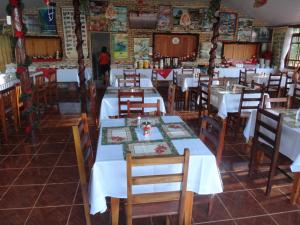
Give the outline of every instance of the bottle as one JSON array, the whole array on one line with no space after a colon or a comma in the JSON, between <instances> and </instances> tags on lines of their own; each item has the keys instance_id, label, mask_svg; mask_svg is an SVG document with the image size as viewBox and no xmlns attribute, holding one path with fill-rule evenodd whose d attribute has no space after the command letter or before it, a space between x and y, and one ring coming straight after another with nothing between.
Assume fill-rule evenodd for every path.
<instances>
[{"instance_id":1,"label":"bottle","mask_svg":"<svg viewBox=\"0 0 300 225\"><path fill-rule=\"evenodd\" d=\"M137 128L141 128L141 116L138 116L137 119Z\"/></svg>"},{"instance_id":2,"label":"bottle","mask_svg":"<svg viewBox=\"0 0 300 225\"><path fill-rule=\"evenodd\" d=\"M299 108L296 113L296 121L300 121L300 108Z\"/></svg>"},{"instance_id":3,"label":"bottle","mask_svg":"<svg viewBox=\"0 0 300 225\"><path fill-rule=\"evenodd\" d=\"M230 82L228 80L226 83L226 91L229 91L230 89Z\"/></svg>"}]
</instances>

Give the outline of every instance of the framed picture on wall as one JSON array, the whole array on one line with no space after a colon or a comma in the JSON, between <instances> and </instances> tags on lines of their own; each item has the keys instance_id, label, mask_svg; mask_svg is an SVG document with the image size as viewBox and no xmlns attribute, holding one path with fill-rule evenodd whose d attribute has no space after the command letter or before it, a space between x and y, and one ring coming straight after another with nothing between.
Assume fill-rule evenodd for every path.
<instances>
[{"instance_id":1,"label":"framed picture on wall","mask_svg":"<svg viewBox=\"0 0 300 225\"><path fill-rule=\"evenodd\" d=\"M150 49L149 50L150 44L150 38L134 38L134 56L135 60L146 59L150 58L149 57L149 53Z\"/></svg>"},{"instance_id":2,"label":"framed picture on wall","mask_svg":"<svg viewBox=\"0 0 300 225\"><path fill-rule=\"evenodd\" d=\"M123 60L128 58L128 35L126 34L113 34L112 37L112 51L113 59L116 60Z\"/></svg>"},{"instance_id":3,"label":"framed picture on wall","mask_svg":"<svg viewBox=\"0 0 300 225\"><path fill-rule=\"evenodd\" d=\"M237 14L235 13L224 12L220 12L220 27L219 29L220 35L219 39L222 40L229 40L229 41L233 40L236 32Z\"/></svg>"},{"instance_id":4,"label":"framed picture on wall","mask_svg":"<svg viewBox=\"0 0 300 225\"><path fill-rule=\"evenodd\" d=\"M128 27L128 18L127 13L128 11L126 6L113 6L113 11L116 13L110 22L110 31L115 32L126 32Z\"/></svg>"},{"instance_id":5,"label":"framed picture on wall","mask_svg":"<svg viewBox=\"0 0 300 225\"><path fill-rule=\"evenodd\" d=\"M162 31L170 31L172 28L172 10L171 6L159 6L158 19L157 26L157 30Z\"/></svg>"},{"instance_id":6,"label":"framed picture on wall","mask_svg":"<svg viewBox=\"0 0 300 225\"><path fill-rule=\"evenodd\" d=\"M251 41L252 29L253 23L253 19L247 18L239 18L238 21L238 31L237 40L243 42L247 42Z\"/></svg>"},{"instance_id":7,"label":"framed picture on wall","mask_svg":"<svg viewBox=\"0 0 300 225\"><path fill-rule=\"evenodd\" d=\"M38 15L30 14L24 14L23 17L23 21L26 26L27 32L27 34L32 35L36 35L41 33L41 26Z\"/></svg>"},{"instance_id":8,"label":"framed picture on wall","mask_svg":"<svg viewBox=\"0 0 300 225\"><path fill-rule=\"evenodd\" d=\"M202 59L208 59L210 58L210 54L209 53L211 49L212 45L212 43L210 42L200 42L199 47L199 58ZM222 49L223 45L222 42L219 42L217 43L218 47L217 45L216 55L216 59L221 59L222 53Z\"/></svg>"},{"instance_id":9,"label":"framed picture on wall","mask_svg":"<svg viewBox=\"0 0 300 225\"><path fill-rule=\"evenodd\" d=\"M199 20L200 16L200 12L199 9L189 9L190 21L191 21L190 26L189 25L190 30L200 30L201 28L201 24Z\"/></svg>"},{"instance_id":10,"label":"framed picture on wall","mask_svg":"<svg viewBox=\"0 0 300 225\"><path fill-rule=\"evenodd\" d=\"M45 34L57 34L56 25L56 8L54 7L46 7L44 8L40 8L39 11L39 18L41 26L41 32Z\"/></svg>"},{"instance_id":11,"label":"framed picture on wall","mask_svg":"<svg viewBox=\"0 0 300 225\"><path fill-rule=\"evenodd\" d=\"M105 17L105 13L108 5L108 2L107 1L99 0L90 0L89 5L90 18L89 23L89 30L92 31L107 31L108 29L108 21Z\"/></svg>"},{"instance_id":12,"label":"framed picture on wall","mask_svg":"<svg viewBox=\"0 0 300 225\"><path fill-rule=\"evenodd\" d=\"M210 21L208 15L208 8L200 8L199 11L199 23L201 27L201 31L206 32L211 31L212 29L213 24Z\"/></svg>"},{"instance_id":13,"label":"framed picture on wall","mask_svg":"<svg viewBox=\"0 0 300 225\"><path fill-rule=\"evenodd\" d=\"M273 29L268 27L253 27L252 32L252 37L251 41L254 42L270 42L272 41L272 37Z\"/></svg>"},{"instance_id":14,"label":"framed picture on wall","mask_svg":"<svg viewBox=\"0 0 300 225\"><path fill-rule=\"evenodd\" d=\"M173 30L176 31L183 30L184 28L181 24L181 17L183 14L188 15L188 9L177 8L173 8L172 12L173 26Z\"/></svg>"}]
</instances>

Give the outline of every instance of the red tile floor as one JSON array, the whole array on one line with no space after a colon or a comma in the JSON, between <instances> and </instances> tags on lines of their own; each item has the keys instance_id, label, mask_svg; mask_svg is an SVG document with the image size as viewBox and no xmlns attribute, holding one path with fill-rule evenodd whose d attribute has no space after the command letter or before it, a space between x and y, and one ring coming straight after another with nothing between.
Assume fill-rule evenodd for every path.
<instances>
[{"instance_id":1,"label":"red tile floor","mask_svg":"<svg viewBox=\"0 0 300 225\"><path fill-rule=\"evenodd\" d=\"M39 144L33 147L24 143L24 136L20 134L11 134L9 143L0 145L0 225L85 225L77 168L71 130L71 125L76 124L78 115L62 115L55 110L49 110L42 117L38 134ZM194 201L193 216L192 220L193 224L222 225L300 225L300 205L292 206L289 202L291 191L291 181L279 173L269 199L264 194L266 179L266 172L259 173L254 180L249 179L247 175L249 158L242 138L235 138L229 133L226 137L225 149L221 167L221 173L224 186L224 192L216 196L212 215L207 216L207 206L208 196L196 196ZM93 225L110 225L109 212L102 214L92 215ZM160 225L165 224L164 218L150 218L134 221L134 225ZM122 210L119 224L126 225L124 211ZM95 127L91 127L92 139L96 142ZM190 123L192 128L196 130L195 123Z\"/></svg>"}]
</instances>

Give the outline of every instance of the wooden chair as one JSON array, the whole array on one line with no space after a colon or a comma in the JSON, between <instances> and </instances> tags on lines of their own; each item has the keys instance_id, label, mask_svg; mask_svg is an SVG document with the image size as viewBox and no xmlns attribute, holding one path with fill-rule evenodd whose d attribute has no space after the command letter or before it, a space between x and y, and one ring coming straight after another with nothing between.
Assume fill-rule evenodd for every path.
<instances>
[{"instance_id":1,"label":"wooden chair","mask_svg":"<svg viewBox=\"0 0 300 225\"><path fill-rule=\"evenodd\" d=\"M195 71L194 68L183 68L182 70L182 74L185 75L189 75L194 74Z\"/></svg>"},{"instance_id":2,"label":"wooden chair","mask_svg":"<svg viewBox=\"0 0 300 225\"><path fill-rule=\"evenodd\" d=\"M256 74L256 68L247 68L249 69L245 69L245 73L248 74Z\"/></svg>"},{"instance_id":3,"label":"wooden chair","mask_svg":"<svg viewBox=\"0 0 300 225\"><path fill-rule=\"evenodd\" d=\"M142 111L142 114L138 115L140 116L159 116L161 115L160 106L160 100L158 99L156 103L143 103L129 102L131 101L127 100L127 113L128 117L136 117L137 115L137 114L133 112L137 111L135 110ZM145 112L145 109L153 109L151 110L155 109L154 111L150 112Z\"/></svg>"},{"instance_id":4,"label":"wooden chair","mask_svg":"<svg viewBox=\"0 0 300 225\"><path fill-rule=\"evenodd\" d=\"M158 74L157 70L154 69L153 68L151 77L152 85L157 88L158 86Z\"/></svg>"},{"instance_id":5,"label":"wooden chair","mask_svg":"<svg viewBox=\"0 0 300 225\"><path fill-rule=\"evenodd\" d=\"M224 77L214 77L211 79L211 83L213 86L214 83L218 83L218 85L223 86L225 86L228 80L228 78Z\"/></svg>"},{"instance_id":6,"label":"wooden chair","mask_svg":"<svg viewBox=\"0 0 300 225\"><path fill-rule=\"evenodd\" d=\"M284 90L284 96L287 96L289 92L291 85L295 84L294 83L294 81L292 79L292 74L285 73L286 79Z\"/></svg>"},{"instance_id":7,"label":"wooden chair","mask_svg":"<svg viewBox=\"0 0 300 225\"><path fill-rule=\"evenodd\" d=\"M132 74L136 74L136 69L124 69L123 72L124 75Z\"/></svg>"},{"instance_id":8,"label":"wooden chair","mask_svg":"<svg viewBox=\"0 0 300 225\"><path fill-rule=\"evenodd\" d=\"M175 96L175 106L177 110L183 110L185 101L185 97L184 93L183 93L179 83L178 73L175 71L174 70L173 77L173 84L174 86L176 91Z\"/></svg>"},{"instance_id":9,"label":"wooden chair","mask_svg":"<svg viewBox=\"0 0 300 225\"><path fill-rule=\"evenodd\" d=\"M127 106L127 102L128 100L131 102L139 104L144 104L144 90L140 89L142 90L126 91L128 90L118 90L118 113L119 117L126 117L128 112ZM134 111L132 111L132 113L139 114L143 115L143 111L142 109L138 109Z\"/></svg>"},{"instance_id":10,"label":"wooden chair","mask_svg":"<svg viewBox=\"0 0 300 225\"><path fill-rule=\"evenodd\" d=\"M16 87L16 100L17 104L18 122L19 128L21 125L21 112L23 109L23 102L21 98L22 93L22 89L20 84L16 84L15 89Z\"/></svg>"},{"instance_id":11,"label":"wooden chair","mask_svg":"<svg viewBox=\"0 0 300 225\"><path fill-rule=\"evenodd\" d=\"M296 83L295 84L293 98L292 97L293 101L292 99L293 108L298 108L300 105L300 83L299 81Z\"/></svg>"},{"instance_id":12,"label":"wooden chair","mask_svg":"<svg viewBox=\"0 0 300 225\"><path fill-rule=\"evenodd\" d=\"M124 74L124 80L127 81L133 81L134 87L140 87L140 74Z\"/></svg>"},{"instance_id":13,"label":"wooden chair","mask_svg":"<svg viewBox=\"0 0 300 225\"><path fill-rule=\"evenodd\" d=\"M204 115L210 115L212 112L211 103L210 105L211 88L211 84L201 83L200 82L199 91L199 95L198 94L197 101L199 96L199 118L200 117Z\"/></svg>"},{"instance_id":14,"label":"wooden chair","mask_svg":"<svg viewBox=\"0 0 300 225\"><path fill-rule=\"evenodd\" d=\"M132 225L132 219L139 218L161 216L169 216L178 215L178 224L183 225L186 200L186 191L188 174L189 158L189 150L185 148L183 156L175 156L143 157L133 158L130 152L126 154L127 170L127 202L126 207L127 225ZM182 173L176 173L157 175L132 176L132 171L134 167L151 166L169 165L172 164L182 164ZM133 186L137 185L148 184L173 183L175 182L180 182L181 189L177 191L156 192L152 193L133 194L132 191Z\"/></svg>"},{"instance_id":15,"label":"wooden chair","mask_svg":"<svg viewBox=\"0 0 300 225\"><path fill-rule=\"evenodd\" d=\"M89 91L90 107L90 111L92 115L93 121L97 128L98 128L99 124L99 116L98 107L99 109L97 102L97 94L96 83L93 81L89 83Z\"/></svg>"},{"instance_id":16,"label":"wooden chair","mask_svg":"<svg viewBox=\"0 0 300 225\"><path fill-rule=\"evenodd\" d=\"M86 114L82 114L79 122L77 126L72 127L73 131L73 135L77 160L80 182L81 189L84 208L85 218L87 225L91 225L90 212L88 194L88 182L89 174L93 164L93 152L92 145L89 133L88 123Z\"/></svg>"},{"instance_id":17,"label":"wooden chair","mask_svg":"<svg viewBox=\"0 0 300 225\"><path fill-rule=\"evenodd\" d=\"M282 77L282 73L272 74L272 72L269 76L268 83L266 88L266 92L272 97L279 97L280 88Z\"/></svg>"},{"instance_id":18,"label":"wooden chair","mask_svg":"<svg viewBox=\"0 0 300 225\"><path fill-rule=\"evenodd\" d=\"M263 100L263 108L267 108L269 103L270 105L271 103L271 108L274 109L287 109L291 108L291 98L290 96L286 97L276 98L271 98L267 95L264 95Z\"/></svg>"},{"instance_id":19,"label":"wooden chair","mask_svg":"<svg viewBox=\"0 0 300 225\"><path fill-rule=\"evenodd\" d=\"M13 123L15 131L19 130L18 129L18 114L17 105L16 90L15 85L11 87L0 91L0 114L1 124L4 136L4 141L7 142L8 140L8 132L9 134L7 120L9 118L13 119Z\"/></svg>"},{"instance_id":20,"label":"wooden chair","mask_svg":"<svg viewBox=\"0 0 300 225\"><path fill-rule=\"evenodd\" d=\"M250 111L253 110L257 110L262 104L263 96L263 92L260 90L250 90L243 88L242 91L239 106L238 112L234 113L228 113L230 120L232 120L234 124L233 125L235 134L235 136L241 127L243 121L244 122L249 117L251 113Z\"/></svg>"},{"instance_id":21,"label":"wooden chair","mask_svg":"<svg viewBox=\"0 0 300 225\"><path fill-rule=\"evenodd\" d=\"M57 76L56 71L56 70L52 72L54 73L51 73L48 80L47 89L48 94L49 98L52 102L56 102L58 99L58 93Z\"/></svg>"},{"instance_id":22,"label":"wooden chair","mask_svg":"<svg viewBox=\"0 0 300 225\"><path fill-rule=\"evenodd\" d=\"M43 74L41 75L39 75L35 76L35 77L34 93L33 94L35 103L40 107L41 100L43 103L46 107L47 105L47 89L45 81L45 78Z\"/></svg>"},{"instance_id":23,"label":"wooden chair","mask_svg":"<svg viewBox=\"0 0 300 225\"><path fill-rule=\"evenodd\" d=\"M245 86L249 85L247 83L247 73L242 71L243 70L240 70L239 79L238 80L238 84Z\"/></svg>"},{"instance_id":24,"label":"wooden chair","mask_svg":"<svg viewBox=\"0 0 300 225\"><path fill-rule=\"evenodd\" d=\"M265 84L264 83L260 84L262 83L258 83L253 80L251 82L251 88L257 90L259 90L263 92L265 91Z\"/></svg>"},{"instance_id":25,"label":"wooden chair","mask_svg":"<svg viewBox=\"0 0 300 225\"><path fill-rule=\"evenodd\" d=\"M256 121L255 130L251 152L250 164L249 169L249 174L251 178L254 172L258 165L258 159L261 159L264 155L271 159L271 163L268 178L267 186L266 191L266 195L270 195L271 190L272 186L272 180L275 174L278 162L279 152L279 148L281 135L282 123L283 118L281 114L277 115L273 114L267 110L259 108L257 112L257 116Z\"/></svg>"}]
</instances>

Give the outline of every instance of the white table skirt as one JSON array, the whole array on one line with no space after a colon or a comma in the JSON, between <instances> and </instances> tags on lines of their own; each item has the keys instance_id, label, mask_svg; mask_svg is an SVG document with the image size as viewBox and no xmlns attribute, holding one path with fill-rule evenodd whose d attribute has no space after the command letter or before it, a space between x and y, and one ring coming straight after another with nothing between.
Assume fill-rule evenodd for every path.
<instances>
[{"instance_id":1,"label":"white table skirt","mask_svg":"<svg viewBox=\"0 0 300 225\"><path fill-rule=\"evenodd\" d=\"M117 94L108 94L106 93L103 98L101 103L99 120L101 121L105 119L109 119L109 116L114 116L118 115L118 99ZM161 95L156 91L156 93L149 93L145 92L144 97L144 102L147 103L156 103L158 99L159 101L160 99L160 111L163 113L167 112L166 111L163 99ZM145 109L145 112L151 112L152 108L148 109L149 108ZM117 89L115 88L107 87L109 88L107 89ZM133 99L132 99L130 100L135 100Z\"/></svg>"},{"instance_id":2,"label":"white table skirt","mask_svg":"<svg viewBox=\"0 0 300 225\"><path fill-rule=\"evenodd\" d=\"M80 81L78 75L78 68L70 69L64 68L66 69L57 69L57 82L77 82L79 85ZM90 68L85 68L85 75L86 81L91 80L93 76L92 75L92 69Z\"/></svg>"},{"instance_id":3,"label":"white table skirt","mask_svg":"<svg viewBox=\"0 0 300 225\"><path fill-rule=\"evenodd\" d=\"M127 194L126 162L123 155L123 149L122 145L101 145L101 142L98 142L96 160L91 172L90 183L90 203L91 207L90 212L92 214L99 212L104 213L107 208L105 197L126 198ZM190 148L190 160L187 186L187 190L200 194L212 194L221 193L223 190L222 180L221 179L219 170L217 166L215 157L200 139L181 139L171 141L179 154L183 154L184 148ZM181 170L181 166L177 165L169 165L165 166L149 166L133 170L133 175L144 175L148 173L160 174L174 172L178 172ZM178 190L179 186L176 182L174 185L170 184L150 185L141 185L137 188L133 189L134 193L156 192L163 191ZM102 127L122 126L126 125L124 119L118 119L116 120L105 120L101 122ZM165 123L178 122L183 121L178 117L169 116L165 117L162 117ZM101 128L99 138L102 137L102 130Z\"/></svg>"},{"instance_id":4,"label":"white table skirt","mask_svg":"<svg viewBox=\"0 0 300 225\"><path fill-rule=\"evenodd\" d=\"M283 123L282 129L280 146L279 147L279 151L284 155L291 159L294 162L291 168L293 172L300 172L300 128L292 128L288 126ZM249 138L254 136L256 117L257 112L253 111L247 122L246 126L243 133L246 140L249 140Z\"/></svg>"},{"instance_id":5,"label":"white table skirt","mask_svg":"<svg viewBox=\"0 0 300 225\"><path fill-rule=\"evenodd\" d=\"M153 87L151 79L151 76L150 78L144 75L141 75L140 80L140 87ZM118 87L118 78L121 78L122 80L123 76L124 75L117 75L115 76L116 78L113 85L111 86L115 87Z\"/></svg>"},{"instance_id":6,"label":"white table skirt","mask_svg":"<svg viewBox=\"0 0 300 225\"><path fill-rule=\"evenodd\" d=\"M219 77L233 77L238 78L239 76L240 70L245 71L245 68L242 68L231 67L227 68L215 68L215 71L220 71ZM263 73L268 74L276 72L277 71L271 68L257 68L256 71L259 74Z\"/></svg>"}]
</instances>

